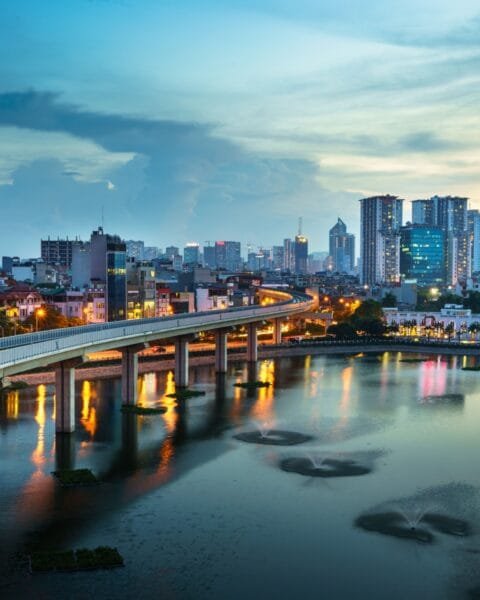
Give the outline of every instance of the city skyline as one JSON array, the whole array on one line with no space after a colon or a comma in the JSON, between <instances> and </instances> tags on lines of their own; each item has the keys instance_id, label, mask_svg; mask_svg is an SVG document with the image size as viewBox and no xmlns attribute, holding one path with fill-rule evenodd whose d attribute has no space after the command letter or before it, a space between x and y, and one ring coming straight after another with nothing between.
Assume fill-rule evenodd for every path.
<instances>
[{"instance_id":1,"label":"city skyline","mask_svg":"<svg viewBox=\"0 0 480 600\"><path fill-rule=\"evenodd\" d=\"M361 7L352 1L339 5L303 0L295 4L265 1L185 3L178 7L149 2L91 2L51 3L46 20L41 4L25 1L4 7L4 31L0 45L5 64L0 93L0 202L9 219L0 225L0 234L7 244L17 243L20 228L28 241L59 231L83 236L100 223L103 205L106 229L127 238L126 222L149 244L165 239L203 242L203 230L214 239L260 240L273 245L273 231L290 232L298 214L308 215L311 248L327 248L332 204L357 237L360 231L356 199L391 192L409 201L437 194L471 197L471 208L478 208L479 197L476 141L478 58L478 7L472 1L387 4L375 1ZM88 30L90 45L84 45L83 32ZM414 7L415 27L410 24Z\"/></svg>"}]
</instances>

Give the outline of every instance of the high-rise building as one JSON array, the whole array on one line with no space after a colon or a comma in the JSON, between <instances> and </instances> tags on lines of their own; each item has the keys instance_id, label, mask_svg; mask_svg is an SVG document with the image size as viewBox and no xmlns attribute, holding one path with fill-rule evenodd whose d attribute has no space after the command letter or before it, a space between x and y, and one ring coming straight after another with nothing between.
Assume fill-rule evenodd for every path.
<instances>
[{"instance_id":1,"label":"high-rise building","mask_svg":"<svg viewBox=\"0 0 480 600\"><path fill-rule=\"evenodd\" d=\"M347 233L347 226L339 217L337 223L329 230L329 254L332 258L333 268L334 271L345 273L352 273L355 266L355 238L353 234Z\"/></svg>"},{"instance_id":2,"label":"high-rise building","mask_svg":"<svg viewBox=\"0 0 480 600\"><path fill-rule=\"evenodd\" d=\"M174 246L167 246L165 250L165 257L170 260L173 260L173 256L174 257L179 255L179 248Z\"/></svg>"},{"instance_id":3,"label":"high-rise building","mask_svg":"<svg viewBox=\"0 0 480 600\"><path fill-rule=\"evenodd\" d=\"M136 241L132 240L128 240L124 243L126 243L126 253L128 258L133 258L138 261L144 260L144 242L140 240Z\"/></svg>"},{"instance_id":4,"label":"high-rise building","mask_svg":"<svg viewBox=\"0 0 480 600\"><path fill-rule=\"evenodd\" d=\"M406 279L415 279L420 286L440 285L445 279L445 252L444 233L442 228L423 224L409 224L400 228L400 242L401 246L400 257L400 269L402 277Z\"/></svg>"},{"instance_id":5,"label":"high-rise building","mask_svg":"<svg viewBox=\"0 0 480 600\"><path fill-rule=\"evenodd\" d=\"M433 204L430 200L421 199L412 201L412 224L418 224L435 225L436 221Z\"/></svg>"},{"instance_id":6,"label":"high-rise building","mask_svg":"<svg viewBox=\"0 0 480 600\"><path fill-rule=\"evenodd\" d=\"M90 243L91 269L91 280L96 284L105 284L106 320L113 321L126 319L127 313L126 309L127 301L126 258L126 244L116 235L105 234L101 226L96 231L92 232Z\"/></svg>"},{"instance_id":7,"label":"high-rise building","mask_svg":"<svg viewBox=\"0 0 480 600\"><path fill-rule=\"evenodd\" d=\"M303 234L299 233L295 238L294 250L295 254L295 274L306 274L308 271L308 240Z\"/></svg>"},{"instance_id":8,"label":"high-rise building","mask_svg":"<svg viewBox=\"0 0 480 600\"><path fill-rule=\"evenodd\" d=\"M403 200L391 195L384 195L360 199L361 207L361 283L368 285L387 283L397 283L400 279L400 238L399 229L402 223L402 206Z\"/></svg>"},{"instance_id":9,"label":"high-rise building","mask_svg":"<svg viewBox=\"0 0 480 600\"><path fill-rule=\"evenodd\" d=\"M476 210L468 210L467 215L467 220L468 230L471 246L471 269L473 273L480 273L480 211L475 209Z\"/></svg>"},{"instance_id":10,"label":"high-rise building","mask_svg":"<svg viewBox=\"0 0 480 600\"><path fill-rule=\"evenodd\" d=\"M200 249L199 244L193 242L191 243L187 243L184 249L183 264L192 266L200 264Z\"/></svg>"},{"instance_id":11,"label":"high-rise building","mask_svg":"<svg viewBox=\"0 0 480 600\"><path fill-rule=\"evenodd\" d=\"M49 236L46 240L41 240L41 257L44 262L48 264L58 264L68 268L71 268L72 254L72 246L74 241L66 239L62 240L63 239L51 240Z\"/></svg>"},{"instance_id":12,"label":"high-rise building","mask_svg":"<svg viewBox=\"0 0 480 600\"><path fill-rule=\"evenodd\" d=\"M203 247L203 263L205 267L212 269L216 269L216 251L215 246L208 245Z\"/></svg>"},{"instance_id":13,"label":"high-rise building","mask_svg":"<svg viewBox=\"0 0 480 600\"><path fill-rule=\"evenodd\" d=\"M215 244L215 256L216 268L226 270L232 272L236 272L240 271L242 267L241 250L241 246L240 242L230 241L217 241Z\"/></svg>"},{"instance_id":14,"label":"high-rise building","mask_svg":"<svg viewBox=\"0 0 480 600\"><path fill-rule=\"evenodd\" d=\"M273 246L272 249L271 254L272 268L275 270L282 270L284 263L284 246Z\"/></svg>"},{"instance_id":15,"label":"high-rise building","mask_svg":"<svg viewBox=\"0 0 480 600\"><path fill-rule=\"evenodd\" d=\"M412 215L414 224L423 224L440 227L444 233L445 255L446 268L445 273L446 283L455 285L459 281L465 281L471 274L471 261L472 257L471 238L468 231L467 220L468 199L463 197L443 196L433 196L431 199L412 201Z\"/></svg>"},{"instance_id":16,"label":"high-rise building","mask_svg":"<svg viewBox=\"0 0 480 600\"><path fill-rule=\"evenodd\" d=\"M283 265L284 270L289 271L293 273L295 269L295 249L294 242L289 238L284 239L283 248L284 252Z\"/></svg>"}]
</instances>

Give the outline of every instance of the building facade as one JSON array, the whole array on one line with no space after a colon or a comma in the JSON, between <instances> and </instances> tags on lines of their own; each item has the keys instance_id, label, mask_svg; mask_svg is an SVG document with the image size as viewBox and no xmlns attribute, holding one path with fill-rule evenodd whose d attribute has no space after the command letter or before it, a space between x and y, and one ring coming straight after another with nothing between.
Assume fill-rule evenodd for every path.
<instances>
[{"instance_id":1,"label":"building facade","mask_svg":"<svg viewBox=\"0 0 480 600\"><path fill-rule=\"evenodd\" d=\"M398 283L400 279L400 227L402 223L402 214L403 200L391 195L385 195L360 199L361 208L361 283L365 285L372 285L386 283Z\"/></svg>"},{"instance_id":2,"label":"building facade","mask_svg":"<svg viewBox=\"0 0 480 600\"><path fill-rule=\"evenodd\" d=\"M355 262L355 238L353 234L347 233L347 227L343 220L338 218L337 223L329 230L329 255L332 260L332 270L337 272L350 273L354 272Z\"/></svg>"},{"instance_id":3,"label":"building facade","mask_svg":"<svg viewBox=\"0 0 480 600\"><path fill-rule=\"evenodd\" d=\"M400 271L403 279L414 280L421 286L441 285L445 278L445 255L444 232L440 227L416 224L410 224L400 228Z\"/></svg>"}]
</instances>

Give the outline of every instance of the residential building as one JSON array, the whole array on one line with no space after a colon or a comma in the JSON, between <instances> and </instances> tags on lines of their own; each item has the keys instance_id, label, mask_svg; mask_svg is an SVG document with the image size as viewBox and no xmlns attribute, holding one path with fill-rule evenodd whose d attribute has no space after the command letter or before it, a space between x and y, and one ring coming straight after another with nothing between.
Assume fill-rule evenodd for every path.
<instances>
[{"instance_id":1,"label":"residential building","mask_svg":"<svg viewBox=\"0 0 480 600\"><path fill-rule=\"evenodd\" d=\"M361 284L370 285L386 283L397 283L400 279L400 238L399 229L402 223L402 208L403 200L395 196L387 195L365 198L360 200L361 206Z\"/></svg>"},{"instance_id":2,"label":"residential building","mask_svg":"<svg viewBox=\"0 0 480 600\"><path fill-rule=\"evenodd\" d=\"M471 269L472 273L480 273L480 211L475 209L476 210L468 210L467 215L467 225L471 246Z\"/></svg>"},{"instance_id":3,"label":"residential building","mask_svg":"<svg viewBox=\"0 0 480 600\"><path fill-rule=\"evenodd\" d=\"M46 240L41 240L41 257L44 262L51 265L61 265L70 269L72 258L72 250L74 242L79 241L78 239L74 241L66 239L51 240L49 236Z\"/></svg>"}]
</instances>

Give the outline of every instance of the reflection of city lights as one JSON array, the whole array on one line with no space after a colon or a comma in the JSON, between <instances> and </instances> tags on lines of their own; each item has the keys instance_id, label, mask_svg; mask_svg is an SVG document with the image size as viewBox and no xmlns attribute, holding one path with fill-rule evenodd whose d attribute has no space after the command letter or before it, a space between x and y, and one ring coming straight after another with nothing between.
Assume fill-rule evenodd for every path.
<instances>
[{"instance_id":1,"label":"reflection of city lights","mask_svg":"<svg viewBox=\"0 0 480 600\"><path fill-rule=\"evenodd\" d=\"M37 444L31 456L32 461L40 471L41 466L45 463L45 455L44 451L45 447L45 437L44 433L46 420L46 413L45 409L46 399L46 385L39 385L37 388L37 408L35 416L35 420L38 425Z\"/></svg>"},{"instance_id":2,"label":"reflection of city lights","mask_svg":"<svg viewBox=\"0 0 480 600\"><path fill-rule=\"evenodd\" d=\"M273 360L261 361L258 378L261 381L269 382L271 386L259 388L257 401L253 407L251 413L255 418L267 421L273 421L274 417L273 407L275 372L275 364Z\"/></svg>"},{"instance_id":3,"label":"reflection of city lights","mask_svg":"<svg viewBox=\"0 0 480 600\"><path fill-rule=\"evenodd\" d=\"M93 439L97 428L97 423L96 408L90 405L92 394L91 385L89 381L85 380L82 385L82 389L81 393L82 403L81 422L85 429L90 434L90 438Z\"/></svg>"},{"instance_id":4,"label":"reflection of city lights","mask_svg":"<svg viewBox=\"0 0 480 600\"><path fill-rule=\"evenodd\" d=\"M17 419L19 412L19 391L8 392L6 405L7 411L7 419Z\"/></svg>"},{"instance_id":5,"label":"reflection of city lights","mask_svg":"<svg viewBox=\"0 0 480 600\"><path fill-rule=\"evenodd\" d=\"M175 393L175 388L174 373L171 369L167 374L165 390L164 396L162 398L162 404L167 408L166 412L162 415L168 433L174 433L178 419L178 415L175 410L176 402L174 398L167 397L167 395Z\"/></svg>"}]
</instances>

